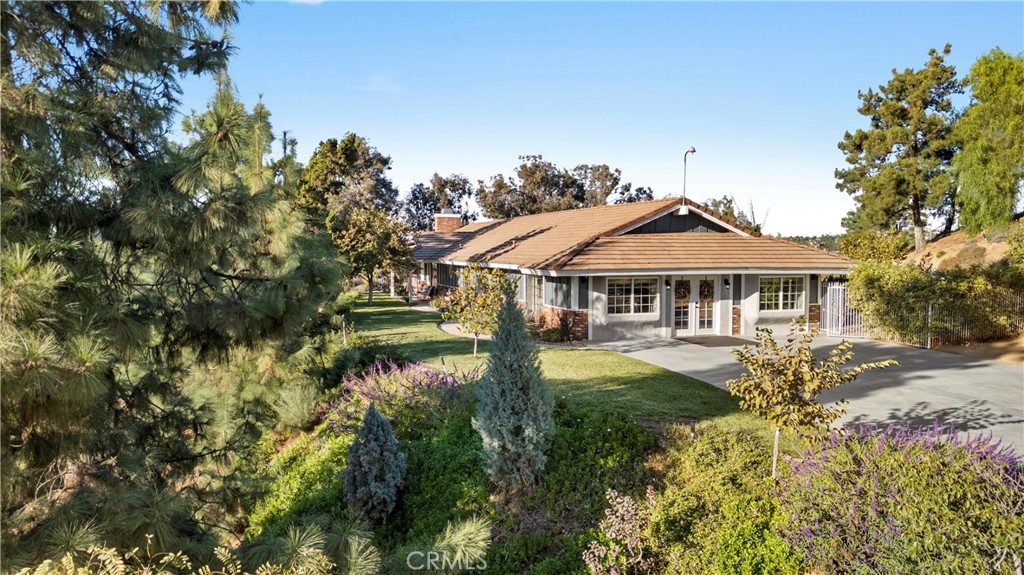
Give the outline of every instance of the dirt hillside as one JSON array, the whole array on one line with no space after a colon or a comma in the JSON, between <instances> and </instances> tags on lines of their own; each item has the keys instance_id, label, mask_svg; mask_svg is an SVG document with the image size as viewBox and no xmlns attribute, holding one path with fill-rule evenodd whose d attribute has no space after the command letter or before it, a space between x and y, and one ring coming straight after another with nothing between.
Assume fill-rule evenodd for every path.
<instances>
[{"instance_id":1,"label":"dirt hillside","mask_svg":"<svg viewBox=\"0 0 1024 575\"><path fill-rule=\"evenodd\" d=\"M957 268L969 267L974 265L989 266L997 263L1004 259L1008 248L1008 229L1003 229L970 236L961 230L928 243L925 250L921 252L911 252L904 258L904 262L920 265L926 269L938 271Z\"/></svg>"}]
</instances>

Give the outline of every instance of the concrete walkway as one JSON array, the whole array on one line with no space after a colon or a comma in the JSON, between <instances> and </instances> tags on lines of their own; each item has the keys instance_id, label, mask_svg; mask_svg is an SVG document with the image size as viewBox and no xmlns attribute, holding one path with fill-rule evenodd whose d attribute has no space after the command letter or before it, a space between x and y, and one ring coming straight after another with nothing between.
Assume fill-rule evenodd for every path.
<instances>
[{"instance_id":1,"label":"concrete walkway","mask_svg":"<svg viewBox=\"0 0 1024 575\"><path fill-rule=\"evenodd\" d=\"M1024 366L978 359L954 354L865 340L852 340L854 344L852 364L896 358L900 366L867 372L852 384L821 394L822 401L835 401L843 397L849 402L843 424L876 423L898 423L916 426L930 425L936 420L966 432L988 432L1014 446L1018 454L1024 455ZM732 346L713 347L673 340L639 340L590 344L591 346L615 351L701 380L724 389L727 380L740 376L744 371L731 352ZM816 350L829 349L840 342L838 338L817 337L814 344Z\"/></svg>"}]
</instances>

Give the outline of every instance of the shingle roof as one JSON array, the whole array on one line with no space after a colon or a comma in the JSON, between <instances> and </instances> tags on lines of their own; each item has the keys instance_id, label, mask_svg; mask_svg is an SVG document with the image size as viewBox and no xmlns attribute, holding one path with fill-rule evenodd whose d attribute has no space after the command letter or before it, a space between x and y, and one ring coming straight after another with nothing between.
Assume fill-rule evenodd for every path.
<instances>
[{"instance_id":1,"label":"shingle roof","mask_svg":"<svg viewBox=\"0 0 1024 575\"><path fill-rule=\"evenodd\" d=\"M459 241L472 234L460 231L454 232L426 232L415 235L414 259L419 260L428 261L444 259L445 255L450 252L452 247L458 244Z\"/></svg>"},{"instance_id":2,"label":"shingle roof","mask_svg":"<svg viewBox=\"0 0 1024 575\"><path fill-rule=\"evenodd\" d=\"M614 237L602 237L590 244L562 267L562 271L587 271L620 270L627 271L691 269L698 270L789 269L846 271L853 265L852 261L837 255L787 241L768 237L746 237L730 233L661 233L657 234L632 234Z\"/></svg>"},{"instance_id":3,"label":"shingle roof","mask_svg":"<svg viewBox=\"0 0 1024 575\"><path fill-rule=\"evenodd\" d=\"M455 261L472 261L497 263L534 269L556 267L595 238L613 233L671 209L682 202L679 197L649 202L604 206L523 216L500 221L465 240L446 258Z\"/></svg>"},{"instance_id":4,"label":"shingle roof","mask_svg":"<svg viewBox=\"0 0 1024 575\"><path fill-rule=\"evenodd\" d=\"M848 260L825 252L776 239L764 238L688 199L670 198L661 200L537 214L496 221L473 223L454 232L428 232L417 235L414 256L416 260L490 263L524 268L572 271L604 270L685 269L825 269L846 270L853 264ZM750 236L733 233L683 233L614 235L672 210L683 204L726 222ZM733 240L754 240L740 244Z\"/></svg>"},{"instance_id":5,"label":"shingle roof","mask_svg":"<svg viewBox=\"0 0 1024 575\"><path fill-rule=\"evenodd\" d=\"M414 256L416 260L437 260L490 262L531 268L546 267L558 262L568 253L581 248L595 238L608 234L671 209L682 201L679 197L649 202L604 206L523 216L507 219L469 224L454 232L430 232L417 235Z\"/></svg>"}]
</instances>

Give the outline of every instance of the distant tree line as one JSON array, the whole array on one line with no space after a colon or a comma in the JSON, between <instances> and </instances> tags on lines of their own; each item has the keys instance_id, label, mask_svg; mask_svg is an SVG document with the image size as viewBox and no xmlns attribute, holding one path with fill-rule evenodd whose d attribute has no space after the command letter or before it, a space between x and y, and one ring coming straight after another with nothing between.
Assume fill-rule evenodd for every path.
<instances>
[{"instance_id":1,"label":"distant tree line","mask_svg":"<svg viewBox=\"0 0 1024 575\"><path fill-rule=\"evenodd\" d=\"M380 153L361 136L350 133L340 140L330 139L322 142L310 160L304 173L298 200L322 220L330 211L341 212L354 208L375 209L400 219L414 231L432 230L435 214L448 210L461 216L466 223L481 217L501 219L546 212L649 200L653 199L653 190L622 181L621 171L602 164L582 164L570 169L560 167L538 155L522 155L513 176L496 175L475 185L462 174L441 175L435 172L428 183L415 183L403 199L385 173L391 168L391 158ZM483 212L476 212L470 204L473 199Z\"/></svg>"}]
</instances>

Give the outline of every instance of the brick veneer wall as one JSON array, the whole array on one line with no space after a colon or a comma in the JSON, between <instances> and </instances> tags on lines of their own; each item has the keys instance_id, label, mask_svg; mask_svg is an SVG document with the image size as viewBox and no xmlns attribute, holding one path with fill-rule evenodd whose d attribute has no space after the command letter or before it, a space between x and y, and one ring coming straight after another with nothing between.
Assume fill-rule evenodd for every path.
<instances>
[{"instance_id":1,"label":"brick veneer wall","mask_svg":"<svg viewBox=\"0 0 1024 575\"><path fill-rule=\"evenodd\" d=\"M820 304L809 304L808 313L808 329L812 330L816 330L820 329Z\"/></svg>"},{"instance_id":2,"label":"brick veneer wall","mask_svg":"<svg viewBox=\"0 0 1024 575\"><path fill-rule=\"evenodd\" d=\"M731 331L733 336L737 336L741 335L741 322L742 318L740 306L732 306L731 310L732 322Z\"/></svg>"},{"instance_id":3,"label":"brick veneer wall","mask_svg":"<svg viewBox=\"0 0 1024 575\"><path fill-rule=\"evenodd\" d=\"M535 320L540 330L560 327L564 317L569 325L569 333L572 341L584 341L588 339L589 332L588 321L588 312L584 310L569 310L544 306L535 315Z\"/></svg>"}]
</instances>

